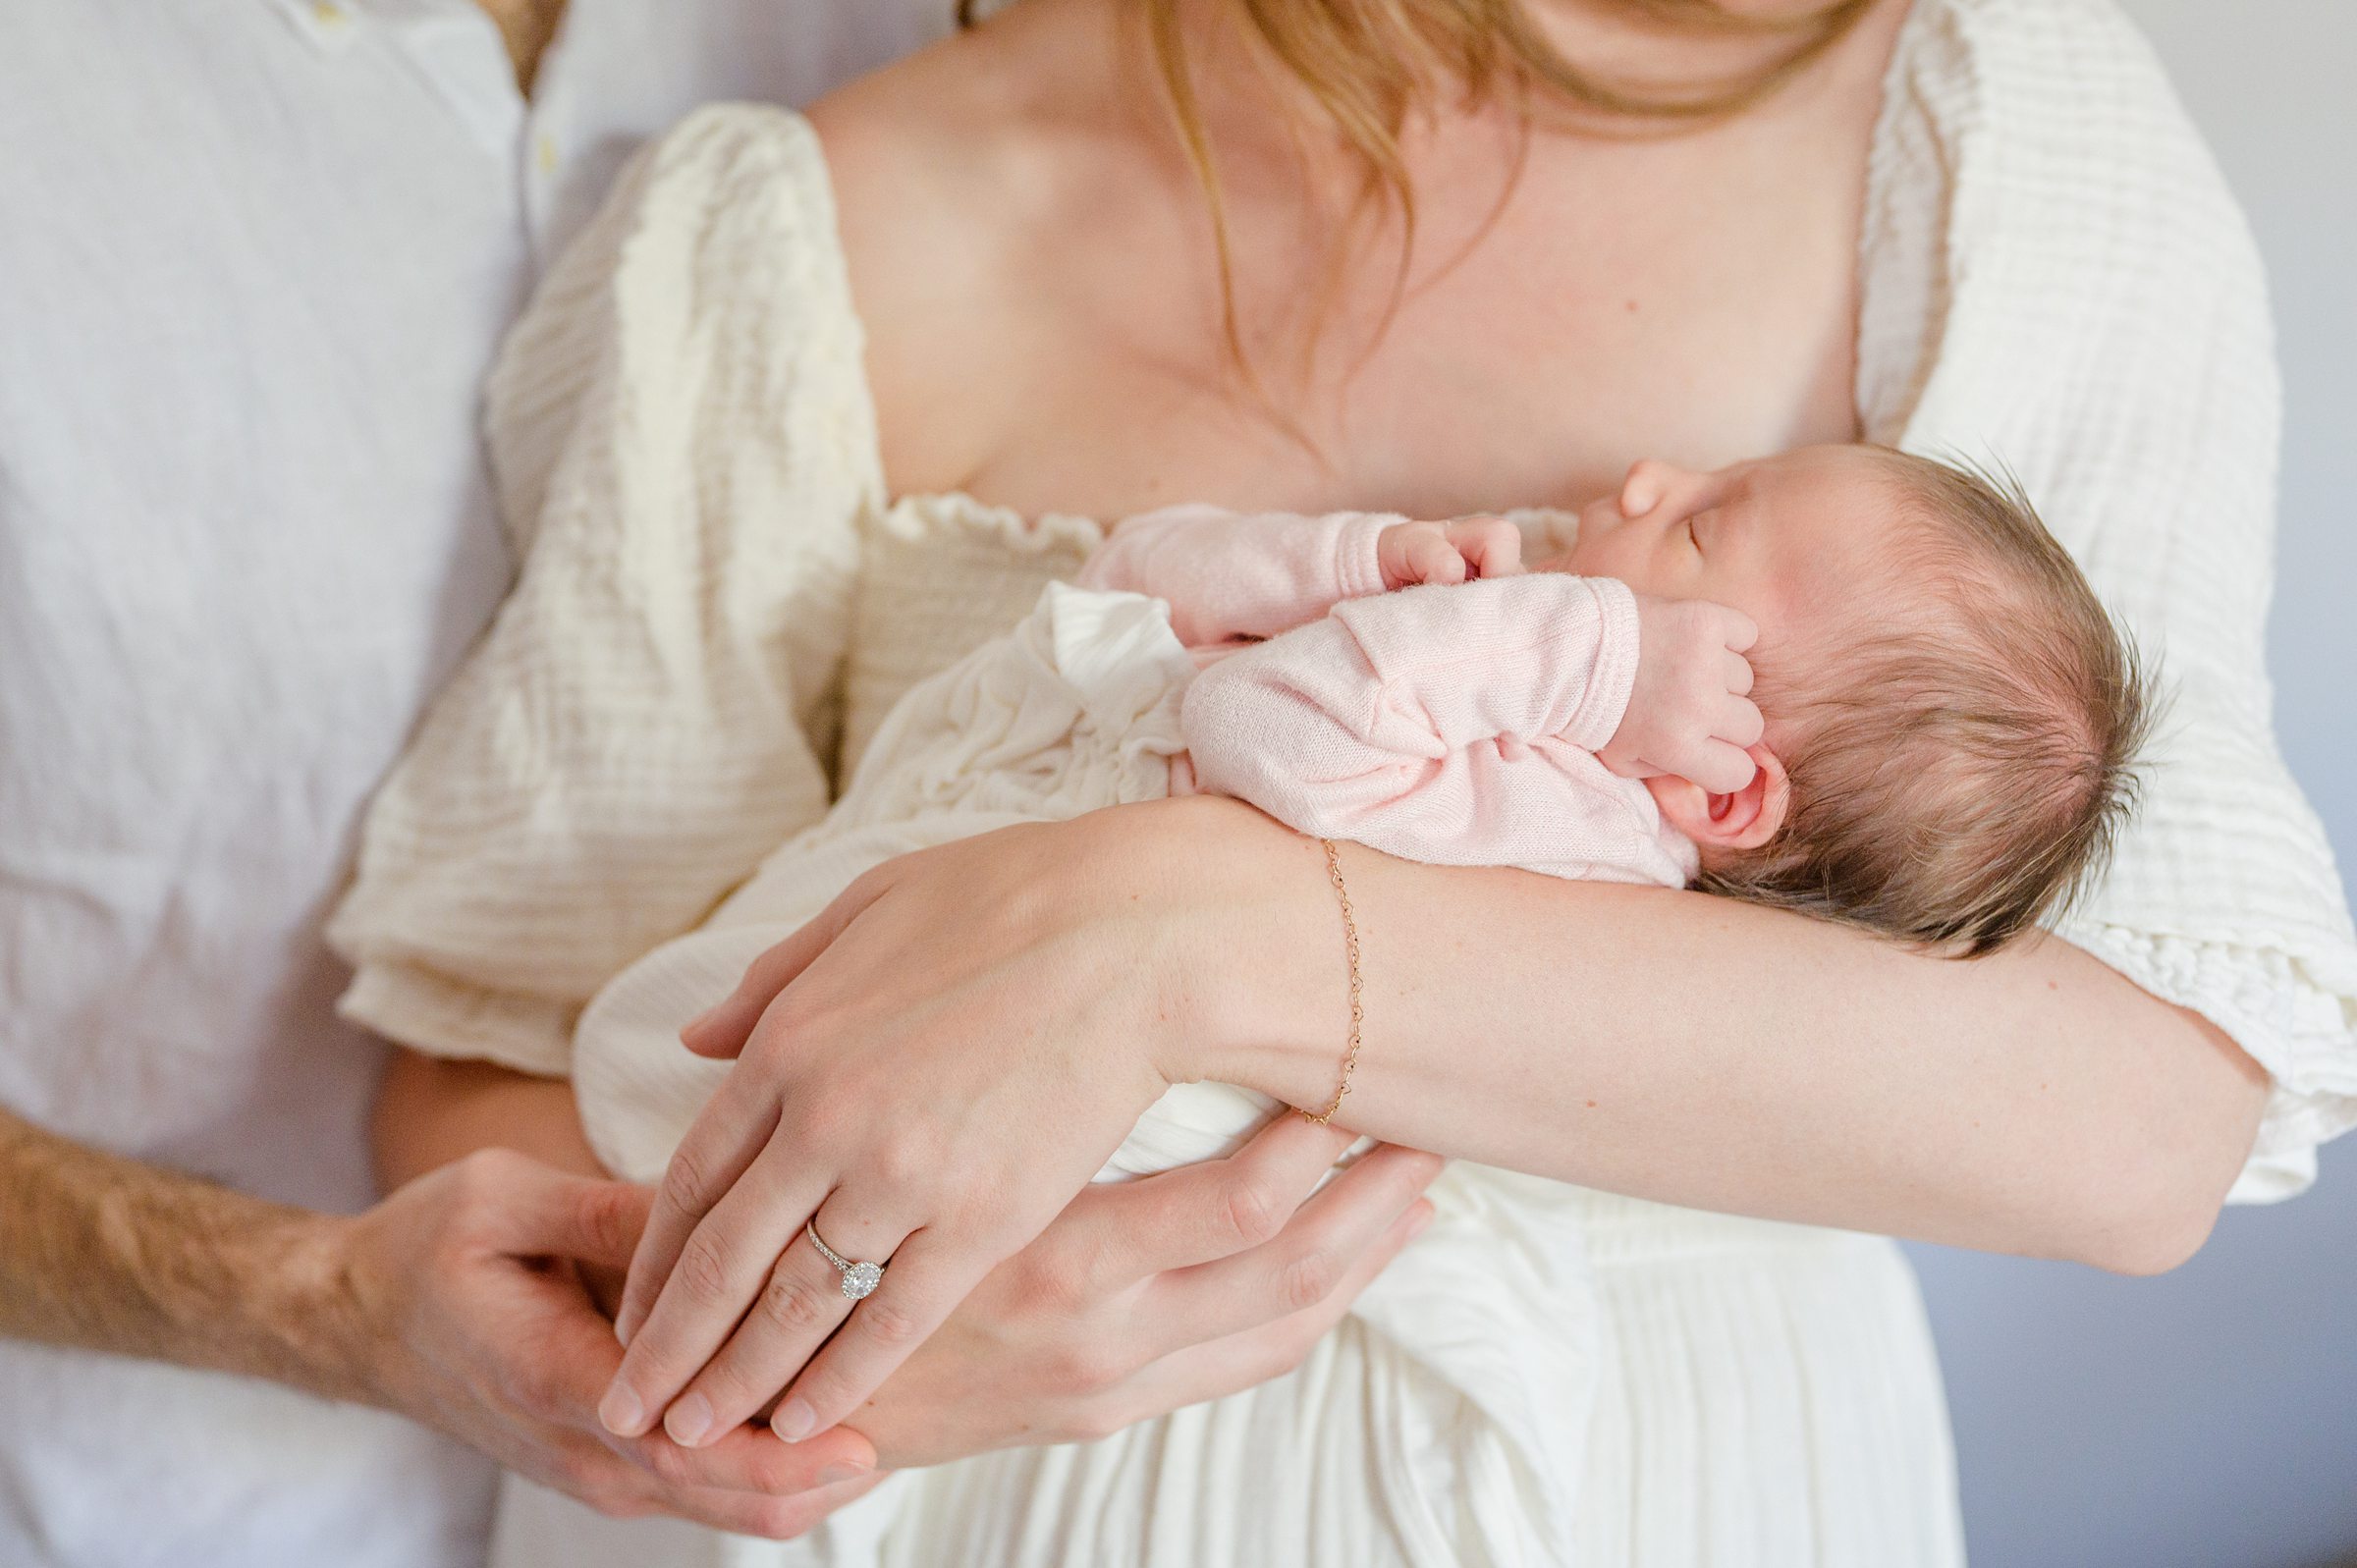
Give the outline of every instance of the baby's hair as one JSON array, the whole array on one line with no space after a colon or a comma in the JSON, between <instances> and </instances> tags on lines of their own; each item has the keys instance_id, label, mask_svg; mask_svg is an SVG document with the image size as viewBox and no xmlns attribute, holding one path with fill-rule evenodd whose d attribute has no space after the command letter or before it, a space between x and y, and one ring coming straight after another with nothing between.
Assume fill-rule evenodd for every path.
<instances>
[{"instance_id":1,"label":"baby's hair","mask_svg":"<svg viewBox=\"0 0 2357 1568\"><path fill-rule=\"evenodd\" d=\"M1986 954L2061 910L2106 865L2139 792L2133 763L2153 728L2154 696L2140 659L2012 476L1875 447L1909 525L1893 531L1882 603L1870 591L1832 644L1834 676L1802 683L1770 658L1754 657L1757 696L1790 784L1789 815L1773 840L1704 872L1699 888L1873 929L1912 945L1965 958Z\"/></svg>"}]
</instances>

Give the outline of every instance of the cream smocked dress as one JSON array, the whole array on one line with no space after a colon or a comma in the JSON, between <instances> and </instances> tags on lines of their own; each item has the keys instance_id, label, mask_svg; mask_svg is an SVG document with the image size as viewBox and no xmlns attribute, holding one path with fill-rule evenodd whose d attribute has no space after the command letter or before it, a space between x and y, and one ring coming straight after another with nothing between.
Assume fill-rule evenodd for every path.
<instances>
[{"instance_id":1,"label":"cream smocked dress","mask_svg":"<svg viewBox=\"0 0 2357 1568\"><path fill-rule=\"evenodd\" d=\"M368 820L356 884L331 930L357 972L344 1010L411 1048L565 1075L579 1009L617 971L695 924L775 846L825 813L832 757L847 772L900 693L1013 624L1102 537L1085 518L1022 518L959 496L887 498L822 152L801 120L767 108L701 111L642 156L544 288L510 343L491 387L491 442L521 577L488 637L434 711ZM2003 458L2112 608L2164 662L2175 693L2141 815L2104 889L2060 929L2153 993L2204 1012L2273 1073L2276 1085L2238 1199L2289 1197L2313 1179L2315 1145L2357 1122L2357 948L2324 838L2270 737L2261 631L2270 582L2278 398L2258 261L2246 228L2143 43L2108 0L1916 0L1891 65L1867 190L1856 400L1867 439ZM1961 1560L1948 1432L1933 1352L1908 1270L1889 1241L1581 1194L1603 1345L1566 1556L1593 1564L1929 1566ZM880 1559L893 1565L1375 1564L1491 1561L1427 1499L1386 1498L1379 1476L1341 1486L1328 1454L1257 1451L1255 1420L1340 1436L1387 1419L1354 1379L1365 1331L1350 1319L1286 1379L1082 1445L1012 1450L913 1474ZM504 1563L764 1564L805 1552L647 1520L618 1524L512 1480L497 1549Z\"/></svg>"}]
</instances>

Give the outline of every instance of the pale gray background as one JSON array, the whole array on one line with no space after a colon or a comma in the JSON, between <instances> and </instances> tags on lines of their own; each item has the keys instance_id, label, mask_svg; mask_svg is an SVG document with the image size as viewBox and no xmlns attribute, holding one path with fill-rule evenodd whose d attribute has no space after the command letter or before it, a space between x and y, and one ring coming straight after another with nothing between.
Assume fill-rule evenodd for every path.
<instances>
[{"instance_id":1,"label":"pale gray background","mask_svg":"<svg viewBox=\"0 0 2357 1568\"><path fill-rule=\"evenodd\" d=\"M2229 1211L2209 1247L2189 1266L2158 1280L2124 1280L2069 1267L1913 1248L1940 1339L1956 1420L1968 1532L1976 1568L2301 1568L2357 1563L2357 1137L2326 1151L2318 1188L2288 1206ZM2287 393L2276 601L2269 628L2277 721L2286 756L2327 824L2347 885L2357 858L2357 0L2120 0L2153 40L2251 217L2268 261Z\"/></svg>"}]
</instances>

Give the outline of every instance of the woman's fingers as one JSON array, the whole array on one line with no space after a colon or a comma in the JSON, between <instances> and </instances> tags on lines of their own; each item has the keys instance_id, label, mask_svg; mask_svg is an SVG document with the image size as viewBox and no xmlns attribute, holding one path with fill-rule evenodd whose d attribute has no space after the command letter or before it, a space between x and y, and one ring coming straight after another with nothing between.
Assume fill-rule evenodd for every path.
<instances>
[{"instance_id":1,"label":"woman's fingers","mask_svg":"<svg viewBox=\"0 0 2357 1568\"><path fill-rule=\"evenodd\" d=\"M1419 1200L1395 1217L1378 1237L1346 1269L1322 1300L1249 1328L1168 1354L1128 1379L1110 1396L1120 1401L1119 1424L1235 1393L1290 1372L1346 1312L1365 1288L1433 1218L1430 1203Z\"/></svg>"},{"instance_id":2,"label":"woman's fingers","mask_svg":"<svg viewBox=\"0 0 2357 1568\"><path fill-rule=\"evenodd\" d=\"M691 1379L664 1413L664 1428L673 1440L692 1448L732 1433L775 1398L823 1342L850 1314L855 1303L843 1292L841 1272L798 1234L776 1260L768 1282L731 1336Z\"/></svg>"},{"instance_id":3,"label":"woman's fingers","mask_svg":"<svg viewBox=\"0 0 2357 1568\"><path fill-rule=\"evenodd\" d=\"M1072 1244L1055 1258L1059 1266L1086 1261L1093 1277L1076 1283L1104 1292L1167 1271L1222 1259L1263 1244L1278 1235L1356 1134L1284 1110L1233 1156L1181 1167L1127 1183L1090 1189L1090 1231L1065 1238Z\"/></svg>"},{"instance_id":4,"label":"woman's fingers","mask_svg":"<svg viewBox=\"0 0 2357 1568\"><path fill-rule=\"evenodd\" d=\"M700 1111L669 1162L631 1265L615 1325L625 1344L630 1344L669 1283L691 1236L758 1156L777 1126L777 1098L755 1083L742 1082L741 1051L782 994L878 896L889 880L873 872L858 879L822 913L754 960L728 1000L682 1031L682 1041L700 1055L740 1057L740 1064Z\"/></svg>"},{"instance_id":5,"label":"woman's fingers","mask_svg":"<svg viewBox=\"0 0 2357 1568\"><path fill-rule=\"evenodd\" d=\"M613 1433L634 1436L648 1429L723 1343L757 1299L786 1247L827 1194L810 1170L788 1170L774 1148L749 1162L676 1249L676 1263L653 1274L661 1288L635 1330L628 1333L624 1361L600 1409L600 1417ZM675 1198L669 1173L632 1269L630 1290L637 1289L661 1224L692 1212L693 1197ZM729 1098L725 1092L706 1108L707 1115ZM632 1309L627 1292L624 1313Z\"/></svg>"},{"instance_id":6,"label":"woman's fingers","mask_svg":"<svg viewBox=\"0 0 2357 1568\"><path fill-rule=\"evenodd\" d=\"M738 1082L744 1070L740 1066L698 1113L668 1163L633 1253L615 1321L618 1338L629 1347L666 1290L689 1241L709 1214L732 1192L736 1183L754 1164L777 1129L777 1108L771 1098Z\"/></svg>"},{"instance_id":7,"label":"woman's fingers","mask_svg":"<svg viewBox=\"0 0 2357 1568\"><path fill-rule=\"evenodd\" d=\"M1140 1321L1162 1325L1152 1349L1167 1350L1234 1332L1314 1307L1353 1275L1367 1253L1389 1235L1447 1162L1436 1156L1399 1146L1382 1146L1308 1199L1276 1238L1246 1252L1161 1275L1152 1282Z\"/></svg>"},{"instance_id":8,"label":"woman's fingers","mask_svg":"<svg viewBox=\"0 0 2357 1568\"><path fill-rule=\"evenodd\" d=\"M827 1431L853 1413L941 1325L988 1270L974 1265L970 1245L937 1241L933 1233L918 1230L900 1245L873 1295L856 1303L847 1324L810 1360L771 1418L777 1435L791 1442Z\"/></svg>"}]
</instances>

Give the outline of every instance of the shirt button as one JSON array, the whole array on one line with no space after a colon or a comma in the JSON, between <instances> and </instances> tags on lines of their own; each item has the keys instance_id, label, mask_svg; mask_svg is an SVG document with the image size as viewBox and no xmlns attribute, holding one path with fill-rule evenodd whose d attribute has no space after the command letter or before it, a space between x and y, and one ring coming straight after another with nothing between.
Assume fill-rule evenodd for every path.
<instances>
[{"instance_id":1,"label":"shirt button","mask_svg":"<svg viewBox=\"0 0 2357 1568\"><path fill-rule=\"evenodd\" d=\"M535 139L535 155L538 168L543 175L554 174L559 162L559 150L553 137L546 133L541 133Z\"/></svg>"},{"instance_id":2,"label":"shirt button","mask_svg":"<svg viewBox=\"0 0 2357 1568\"><path fill-rule=\"evenodd\" d=\"M324 28L339 28L347 24L350 19L344 8L333 0L313 0L310 10L315 21Z\"/></svg>"}]
</instances>

